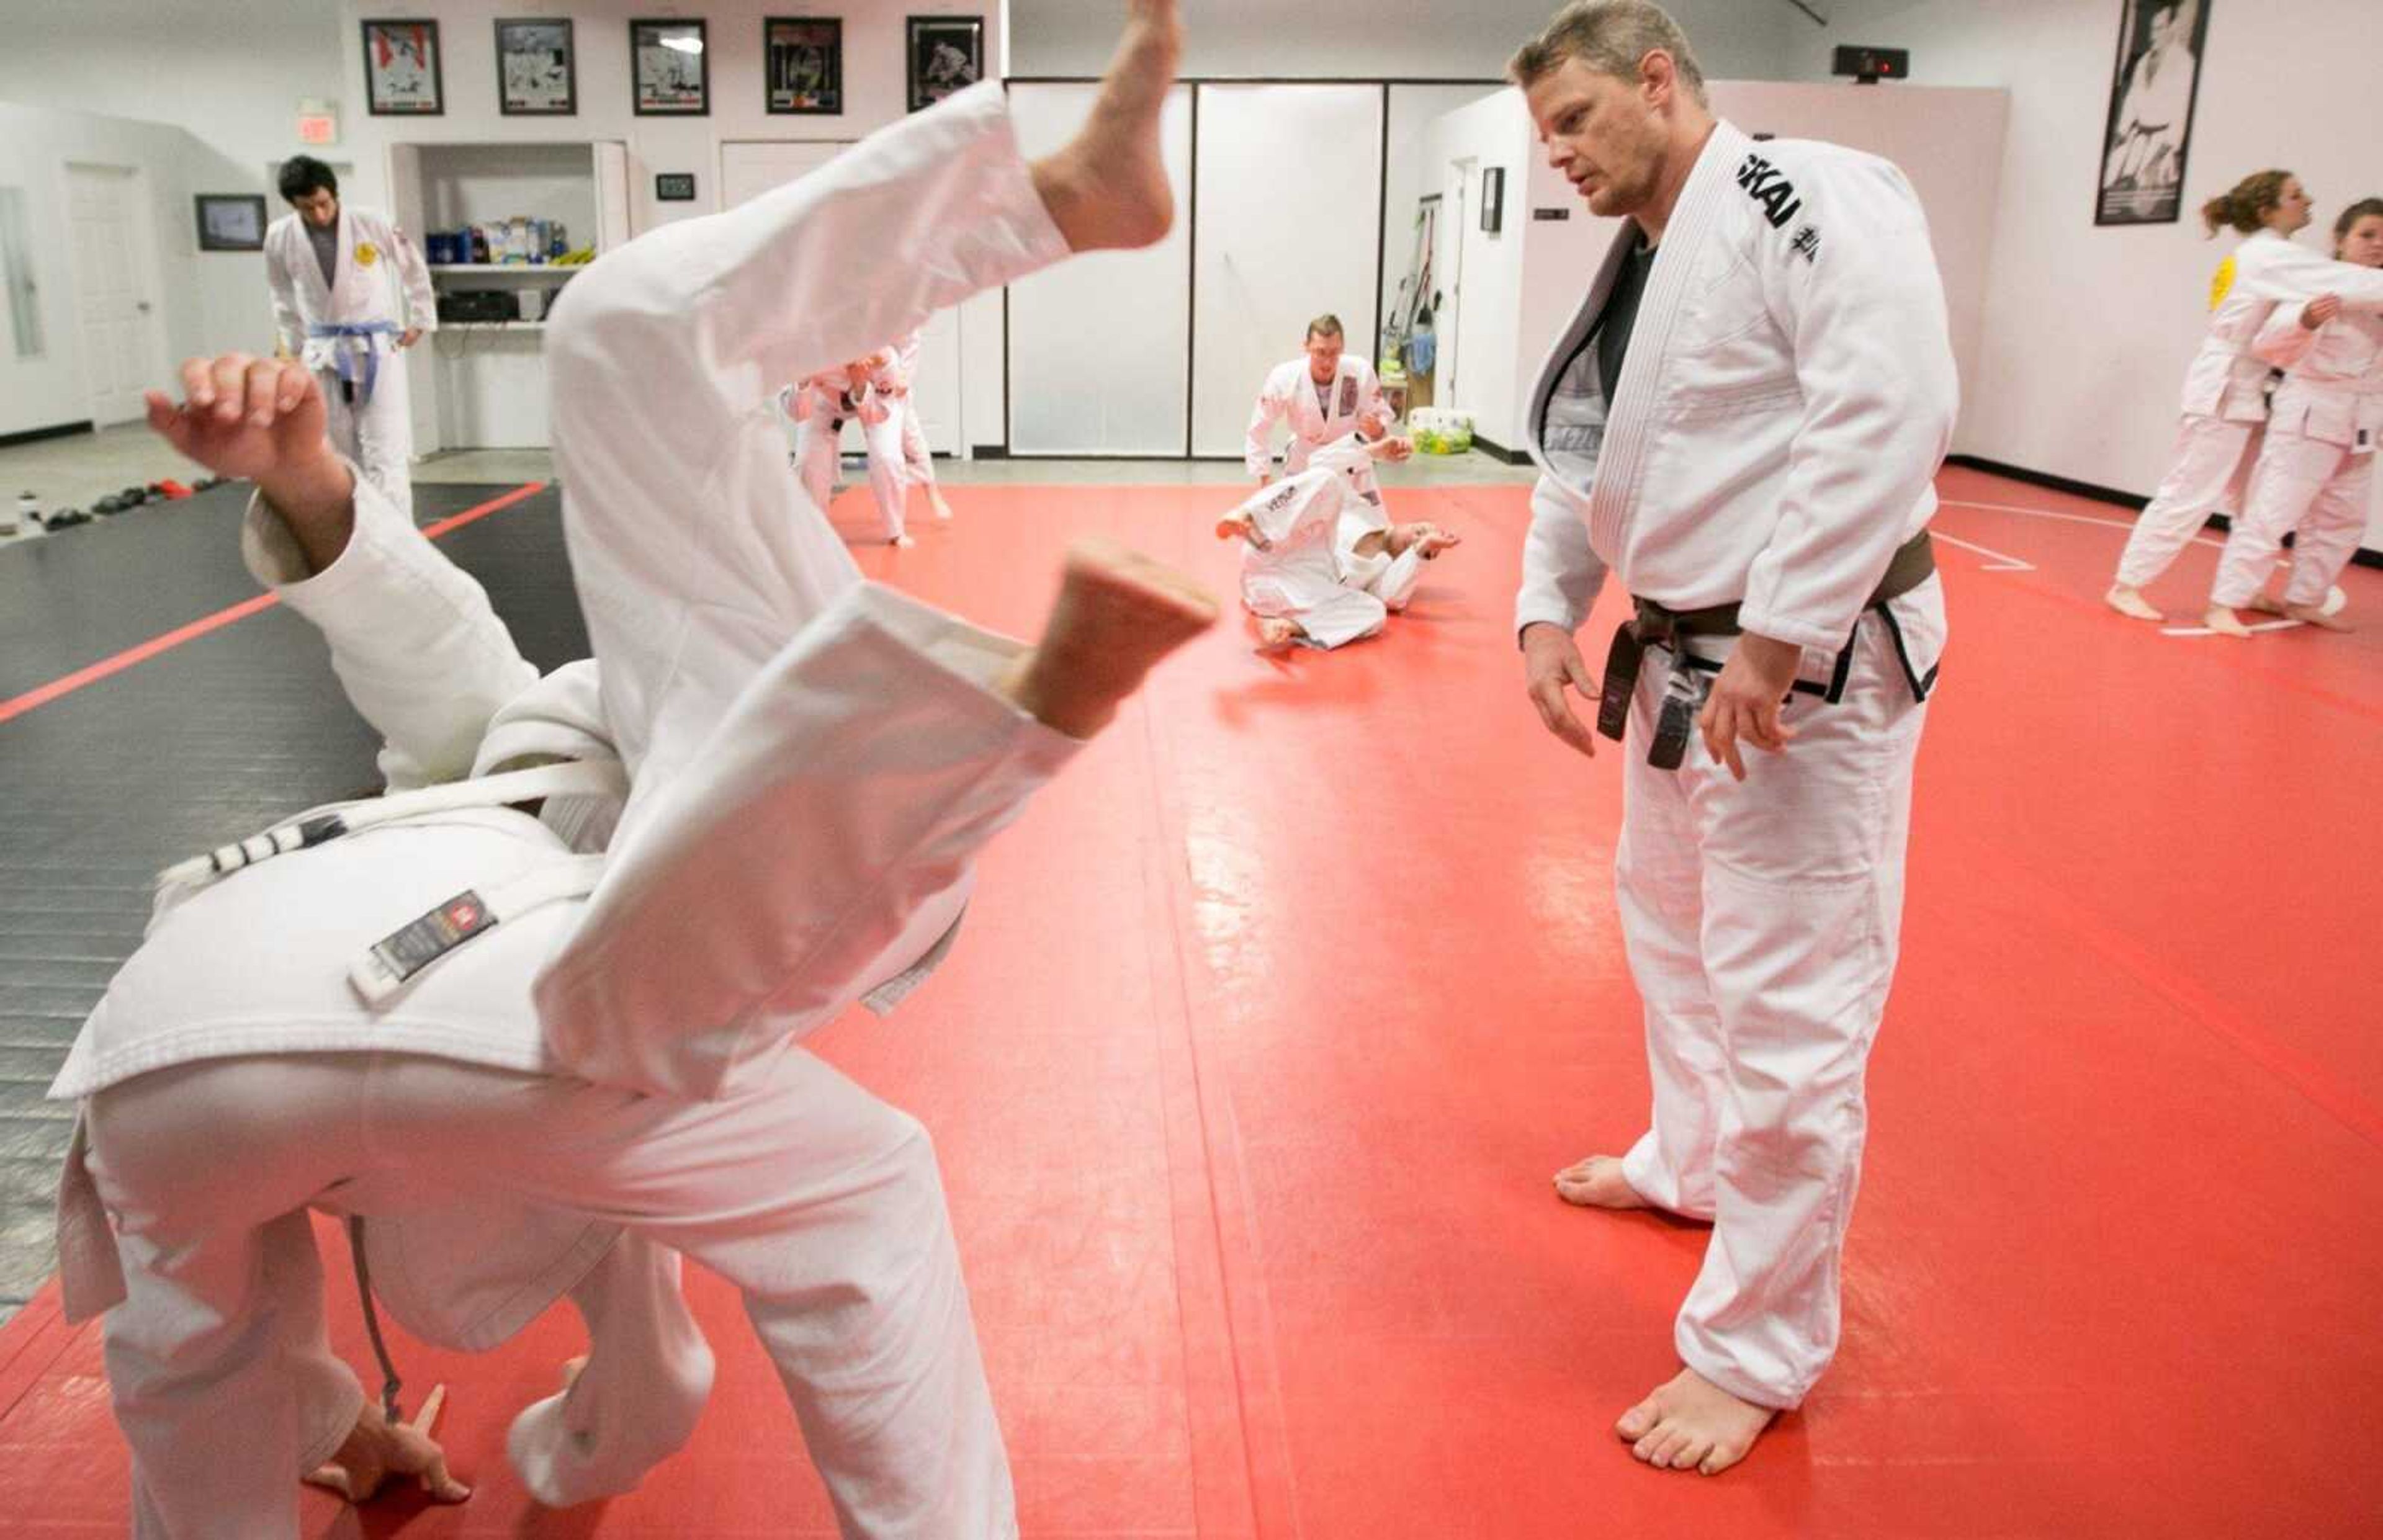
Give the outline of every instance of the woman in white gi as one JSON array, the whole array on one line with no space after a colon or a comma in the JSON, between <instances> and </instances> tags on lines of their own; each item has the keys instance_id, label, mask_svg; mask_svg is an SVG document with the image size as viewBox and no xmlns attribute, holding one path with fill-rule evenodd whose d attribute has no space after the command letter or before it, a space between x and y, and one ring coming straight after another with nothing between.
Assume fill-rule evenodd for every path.
<instances>
[{"instance_id":1,"label":"woman in white gi","mask_svg":"<svg viewBox=\"0 0 2383 1540\"><path fill-rule=\"evenodd\" d=\"M2241 515L2234 522L2220 558L2204 622L2217 634L2247 638L2252 633L2234 611L2247 605L2331 630L2352 629L2327 607L2330 588L2357 550L2367 524L2377 445L2383 437L2383 311L2350 306L2330 295L2299 307L2278 307L2253 344L2256 356L2286 372L2274 395L2265 439ZM2383 200L2366 199L2345 209L2334 227L2336 259L2367 268L2383 268ZM2290 569L2280 600L2265 599L2260 593L2286 533L2296 532Z\"/></svg>"},{"instance_id":2,"label":"woman in white gi","mask_svg":"<svg viewBox=\"0 0 2383 1540\"><path fill-rule=\"evenodd\" d=\"M1277 651L1303 643L1330 650L1381 631L1389 612L1404 610L1419 581L1423 564L1461 540L1429 524L1391 524L1372 464L1376 459L1405 460L1413 445L1402 437L1364 442L1350 436L1315 453L1306 470L1254 493L1217 524L1216 536L1244 542L1241 599L1257 620L1260 651Z\"/></svg>"},{"instance_id":3,"label":"woman in white gi","mask_svg":"<svg viewBox=\"0 0 2383 1540\"><path fill-rule=\"evenodd\" d=\"M947 524L953 517L953 511L941 491L932 464L932 457L919 413L915 389L922 333L915 329L894 345L895 369L900 422L903 465L909 486L925 488L934 521Z\"/></svg>"},{"instance_id":4,"label":"woman in white gi","mask_svg":"<svg viewBox=\"0 0 2383 1540\"><path fill-rule=\"evenodd\" d=\"M394 224L377 214L349 207L339 197L335 173L323 162L302 154L282 166L278 187L293 210L267 228L265 252L280 352L302 360L319 376L328 403L331 441L401 509L410 510L411 416L403 351L438 326L428 270L412 242Z\"/></svg>"},{"instance_id":5,"label":"woman in white gi","mask_svg":"<svg viewBox=\"0 0 2383 1540\"><path fill-rule=\"evenodd\" d=\"M1565 1201L1606 1208L1659 1207L1714 1226L1673 1337L1684 1368L1615 1423L1640 1460L1712 1474L1743 1459L1773 1415L1804 1400L1839 1341L1839 1260L1859 1173L1865 1119L1863 1071L1895 967L1912 769L1946 623L1926 532L1958 390L1939 276L1918 196L1892 164L1831 144L1753 139L1710 115L1687 43L1667 15L1642 0L1590 0L1566 8L1511 64L1551 161L1599 216L1629 217L1530 395L1525 428L1539 468L1516 615L1529 692L1549 731L1585 754L1595 745L1566 694L1601 695L1574 640L1609 569L1626 584L1638 613L1608 657L1598 729L1624 739L1624 817L1615 861L1621 923L1645 1018L1653 1099L1650 1126L1624 1156L1592 1155L1555 1177Z\"/></svg>"},{"instance_id":6,"label":"woman in white gi","mask_svg":"<svg viewBox=\"0 0 2383 1540\"><path fill-rule=\"evenodd\" d=\"M2214 307L2206 337L2187 373L2176 445L2170 467L2130 533L2105 601L2125 615L2153 622L2165 618L2142 591L2166 571L2232 489L2240 487L2256 454L2259 430L2266 418L2270 365L2252 352L2252 343L2278 303L2301 304L2329 292L2364 303L2383 302L2383 277L2330 260L2295 243L2290 237L2309 223L2311 199L2298 179L2285 170L2266 170L2251 175L2203 206L2203 216L2209 234L2227 225L2247 235L2231 258L2232 276Z\"/></svg>"},{"instance_id":7,"label":"woman in white gi","mask_svg":"<svg viewBox=\"0 0 2383 1540\"><path fill-rule=\"evenodd\" d=\"M841 453L842 428L847 421L858 422L862 429L870 487L886 542L904 548L916 543L905 531L907 485L902 439L906 388L901 382L892 349L884 349L799 382L790 390L787 410L796 425L795 457L803 484L815 507L828 507Z\"/></svg>"},{"instance_id":8,"label":"woman in white gi","mask_svg":"<svg viewBox=\"0 0 2383 1540\"><path fill-rule=\"evenodd\" d=\"M950 929L972 855L1169 650L1215 619L1213 603L1117 548L1078 549L1041 645L1024 649L868 584L788 476L770 382L808 376L978 290L1013 280L1075 250L1148 244L1172 218L1156 130L1180 35L1166 0L1139 0L1104 94L1077 141L1031 166L1019 158L998 87L977 88L880 134L819 174L726 214L665 228L608 256L574 281L551 319L555 446L574 577L597 656L595 714L629 786L598 875L545 822L496 807L418 814L259 864L169 902L85 1028L56 1090L83 1098L84 1125L61 1214L62 1260L78 1315L106 1304L110 1390L132 1451L138 1534L265 1538L297 1533L292 1477L332 1452L426 1469L421 1441L396 1449L324 1342L307 1205L402 1217L473 1193L627 1228L698 1260L739 1286L848 1534L946 1538L1015 1534L1012 1495L930 1150L921 1129L790 1042L877 983L915 966ZM152 422L180 449L225 474L249 476L303 548L307 530L345 535L308 583L339 586L352 555L370 568L402 516L323 448L320 391L298 367L236 355L186 365L182 405L152 397ZM856 283L844 254L892 246L914 256ZM408 947L373 944L401 927L438 960L399 983ZM457 745L391 741L391 753L436 761Z\"/></svg>"},{"instance_id":9,"label":"woman in white gi","mask_svg":"<svg viewBox=\"0 0 2383 1540\"><path fill-rule=\"evenodd\" d=\"M1277 421L1286 424L1290 435L1284 450L1283 474L1290 476L1305 469L1312 454L1319 448L1353 433L1367 441L1382 437L1391 420L1373 368L1364 359L1346 355L1343 324L1328 313L1310 321L1303 355L1274 367L1264 381L1247 429L1245 468L1263 486L1271 479L1271 433Z\"/></svg>"}]
</instances>

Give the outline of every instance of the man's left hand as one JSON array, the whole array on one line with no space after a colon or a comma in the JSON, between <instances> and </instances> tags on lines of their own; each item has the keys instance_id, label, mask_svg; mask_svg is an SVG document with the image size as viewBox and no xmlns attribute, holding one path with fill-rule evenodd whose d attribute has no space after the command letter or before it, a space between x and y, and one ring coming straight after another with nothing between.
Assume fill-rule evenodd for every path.
<instances>
[{"instance_id":1,"label":"man's left hand","mask_svg":"<svg viewBox=\"0 0 2383 1540\"><path fill-rule=\"evenodd\" d=\"M423 335L423 328L416 326L405 328L398 337L396 346L401 350L409 348L418 341Z\"/></svg>"},{"instance_id":2,"label":"man's left hand","mask_svg":"<svg viewBox=\"0 0 2383 1540\"><path fill-rule=\"evenodd\" d=\"M1800 646L1743 632L1708 696L1698 721L1707 748L1715 759L1727 765L1735 779L1742 782L1747 775L1738 747L1740 738L1769 752L1780 752L1796 734L1781 721L1782 702L1795 682L1800 659Z\"/></svg>"}]
</instances>

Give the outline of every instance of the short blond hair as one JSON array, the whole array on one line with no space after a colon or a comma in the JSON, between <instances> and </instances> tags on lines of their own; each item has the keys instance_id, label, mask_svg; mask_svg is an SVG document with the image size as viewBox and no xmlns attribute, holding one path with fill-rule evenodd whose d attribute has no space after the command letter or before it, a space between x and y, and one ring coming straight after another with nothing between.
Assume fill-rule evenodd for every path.
<instances>
[{"instance_id":1,"label":"short blond hair","mask_svg":"<svg viewBox=\"0 0 2383 1540\"><path fill-rule=\"evenodd\" d=\"M1699 105L1707 105L1704 78L1684 32L1668 13L1649 0L1573 0L1550 21L1540 34L1515 52L1507 68L1508 77L1525 90L1572 58L1577 58L1594 72L1635 83L1640 77L1640 65L1648 54L1661 49L1672 58L1678 78Z\"/></svg>"},{"instance_id":2,"label":"short blond hair","mask_svg":"<svg viewBox=\"0 0 2383 1540\"><path fill-rule=\"evenodd\" d=\"M1307 325L1306 336L1310 340L1318 336L1328 337L1344 337L1344 327L1337 314L1327 313L1317 316Z\"/></svg>"}]
</instances>

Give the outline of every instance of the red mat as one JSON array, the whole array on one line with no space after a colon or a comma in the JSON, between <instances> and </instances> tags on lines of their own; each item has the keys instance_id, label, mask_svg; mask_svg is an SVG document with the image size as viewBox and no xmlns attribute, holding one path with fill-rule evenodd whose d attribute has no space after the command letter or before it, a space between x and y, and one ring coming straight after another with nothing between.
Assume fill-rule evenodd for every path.
<instances>
[{"instance_id":1,"label":"red mat","mask_svg":"<svg viewBox=\"0 0 2383 1540\"><path fill-rule=\"evenodd\" d=\"M2383 780L2383 647L2377 635L2170 636L2099 607L2125 521L2106 507L1957 471L1944 477L1953 643L1921 761L1904 967L1873 1066L1871 1151L1846 1269L1846 1347L1813 1401L1720 1480L1641 1469L1608 1431L1612 1416L1672 1371L1669 1317L1697 1268L1704 1232L1655 1218L1571 1211L1548 1188L1556 1167L1636 1134L1647 1099L1641 1041L1610 894L1617 767L1581 761L1545 736L1520 694L1508 618L1525 504L1522 487L1393 491L1394 505L1468 536L1386 636L1335 654L1260 659L1235 622L1193 647L996 846L955 959L892 1023L840 1022L821 1051L935 1130L1030 1534L1313 1537L2365 1535L2383 1530L2369 1458L2383 1442L2383 1031L2374 965L2373 800ZM774 1382L726 1291L704 1277L691 1287L722 1360L718 1393L694 1446L632 1498L560 1515L529 1506L501 1461L502 1426L577 1343L557 1317L500 1353L464 1361L402 1346L409 1374L451 1380L449 1447L480 1493L460 1510L306 1503L308 1534L745 1535L833 1533ZM1206 535L1225 488L956 487L958 524L861 557L870 573L1012 631L1031 627L1068 536L1110 532L1231 585L1232 557ZM0 1333L0 1508L13 1534L122 1534L125 1478L91 1333L65 1331L47 1295ZM2154 598L2196 613L2215 553L2195 548ZM2383 627L2383 573L2351 572L2352 609Z\"/></svg>"}]
</instances>

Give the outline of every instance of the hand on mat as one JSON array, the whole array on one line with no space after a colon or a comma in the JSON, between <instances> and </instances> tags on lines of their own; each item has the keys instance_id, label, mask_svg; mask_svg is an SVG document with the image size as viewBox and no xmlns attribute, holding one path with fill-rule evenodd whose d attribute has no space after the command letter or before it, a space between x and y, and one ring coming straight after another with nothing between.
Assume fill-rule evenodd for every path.
<instances>
[{"instance_id":1,"label":"hand on mat","mask_svg":"<svg viewBox=\"0 0 2383 1540\"><path fill-rule=\"evenodd\" d=\"M255 358L243 353L228 353L213 359L192 358L181 367L184 400L178 406L164 391L146 391L148 425L182 454L224 478L260 480L328 455L325 403L313 372L297 361Z\"/></svg>"},{"instance_id":2,"label":"hand on mat","mask_svg":"<svg viewBox=\"0 0 2383 1540\"><path fill-rule=\"evenodd\" d=\"M1527 691L1547 730L1586 756L1595 757L1594 736L1574 710L1565 695L1567 686L1592 701L1599 696L1599 686L1592 679L1573 637L1559 625L1542 622L1525 627L1522 638Z\"/></svg>"},{"instance_id":3,"label":"hand on mat","mask_svg":"<svg viewBox=\"0 0 2383 1540\"><path fill-rule=\"evenodd\" d=\"M1735 779L1743 782L1747 773L1737 745L1740 738L1768 752L1780 752L1796 733L1781 722L1782 702L1794 684L1800 659L1800 646L1743 632L1707 698L1698 722L1710 754L1729 768Z\"/></svg>"},{"instance_id":4,"label":"hand on mat","mask_svg":"<svg viewBox=\"0 0 2383 1540\"><path fill-rule=\"evenodd\" d=\"M391 1476L412 1476L434 1500L456 1504L470 1497L470 1487L451 1476L441 1447L429 1435L444 1402L444 1386L435 1386L413 1418L389 1425L377 1406L366 1400L348 1437L328 1461L305 1476L305 1482L335 1491L351 1503L360 1505L373 1498Z\"/></svg>"}]
</instances>

